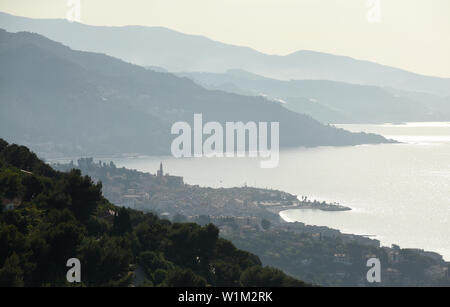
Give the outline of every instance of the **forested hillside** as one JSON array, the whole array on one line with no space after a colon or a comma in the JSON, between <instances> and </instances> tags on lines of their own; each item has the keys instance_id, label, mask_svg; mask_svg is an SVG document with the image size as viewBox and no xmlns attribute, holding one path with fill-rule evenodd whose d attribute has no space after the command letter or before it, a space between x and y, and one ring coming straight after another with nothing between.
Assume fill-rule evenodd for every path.
<instances>
[{"instance_id":1,"label":"forested hillside","mask_svg":"<svg viewBox=\"0 0 450 307\"><path fill-rule=\"evenodd\" d=\"M81 286L128 286L136 283L136 272L140 271L142 282L137 285L173 286L306 286L303 282L293 279L277 269L262 266L257 256L235 248L232 243L218 237L218 229L211 224L204 227L191 223L171 223L154 215L117 207L110 203L102 196L102 183L94 184L89 176L82 176L78 170L65 173L55 171L24 146L10 145L0 138L0 197L2 202L0 214L0 286L65 286L70 285L66 280L66 260L75 257L81 260Z\"/></svg>"}]
</instances>

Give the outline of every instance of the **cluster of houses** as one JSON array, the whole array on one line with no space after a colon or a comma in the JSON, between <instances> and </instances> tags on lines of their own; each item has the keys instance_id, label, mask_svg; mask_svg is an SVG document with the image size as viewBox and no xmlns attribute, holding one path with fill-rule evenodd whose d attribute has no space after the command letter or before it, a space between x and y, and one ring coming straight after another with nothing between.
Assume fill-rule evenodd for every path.
<instances>
[{"instance_id":1,"label":"cluster of houses","mask_svg":"<svg viewBox=\"0 0 450 307\"><path fill-rule=\"evenodd\" d=\"M2 198L1 203L4 212L13 210L17 208L21 205L21 203L20 199L16 198L12 199L4 198Z\"/></svg>"}]
</instances>

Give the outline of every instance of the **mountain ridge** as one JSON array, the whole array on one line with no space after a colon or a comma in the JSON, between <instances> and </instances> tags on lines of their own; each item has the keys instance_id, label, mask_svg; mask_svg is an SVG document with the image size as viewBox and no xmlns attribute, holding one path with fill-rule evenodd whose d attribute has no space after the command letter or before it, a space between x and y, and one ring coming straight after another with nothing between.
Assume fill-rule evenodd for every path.
<instances>
[{"instance_id":1,"label":"mountain ridge","mask_svg":"<svg viewBox=\"0 0 450 307\"><path fill-rule=\"evenodd\" d=\"M160 66L172 72L191 71L223 72L229 69L238 68L276 79L313 79L330 80L360 84L392 87L404 90L415 90L445 96L450 96L450 78L427 76L388 66L369 61L356 59L342 55L335 55L315 51L301 50L285 56L265 54L249 47L226 44L200 35L185 34L162 27L128 26L116 27L91 26L78 23L71 23L62 19L32 19L24 17L18 17L0 12L0 27L12 32L25 31L31 31L36 32L76 49L95 52L101 52L143 66ZM328 65L323 66L326 60Z\"/></svg>"},{"instance_id":2,"label":"mountain ridge","mask_svg":"<svg viewBox=\"0 0 450 307\"><path fill-rule=\"evenodd\" d=\"M1 30L0 35L0 63L3 69L0 73L0 111L0 125L3 137L32 146L45 146L38 152L62 150L72 154L115 154L124 153L169 154L171 138L170 127L176 121L192 122L194 113L202 113L205 121L217 121L221 123L228 121L265 121L270 122L279 121L281 126L280 147L335 145L351 145L388 142L384 137L362 133L356 134L322 124L304 115L297 114L261 97L247 97L221 91L206 90L189 79L178 77L169 73L156 72L101 54L73 50L37 34L27 33L11 33Z\"/></svg>"},{"instance_id":3,"label":"mountain ridge","mask_svg":"<svg viewBox=\"0 0 450 307\"><path fill-rule=\"evenodd\" d=\"M244 70L232 69L224 73L192 72L181 72L176 75L190 78L206 88L217 89L244 95L256 96L260 95L279 102L290 110L308 115L324 123L375 123L398 122L427 121L445 121L450 119L450 100L429 94L423 93L403 91L375 86L355 84L329 80L281 80L264 77Z\"/></svg>"}]
</instances>

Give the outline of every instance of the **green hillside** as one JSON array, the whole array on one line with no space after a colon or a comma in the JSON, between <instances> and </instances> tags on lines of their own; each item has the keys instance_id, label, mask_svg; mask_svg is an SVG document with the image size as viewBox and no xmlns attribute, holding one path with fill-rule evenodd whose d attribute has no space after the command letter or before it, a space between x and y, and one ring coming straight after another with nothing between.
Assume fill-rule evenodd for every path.
<instances>
[{"instance_id":1,"label":"green hillside","mask_svg":"<svg viewBox=\"0 0 450 307\"><path fill-rule=\"evenodd\" d=\"M293 279L277 269L262 266L257 256L235 248L232 243L218 237L218 229L211 224L203 227L192 223L171 223L154 215L117 207L107 201L102 195L102 184L93 182L88 176L82 176L78 170L65 173L55 171L24 146L10 145L0 138L0 197L2 201L0 216L0 286L70 286L66 279L66 260L75 257L81 260L81 286L128 286L133 284L155 286L306 286L303 282Z\"/></svg>"}]
</instances>

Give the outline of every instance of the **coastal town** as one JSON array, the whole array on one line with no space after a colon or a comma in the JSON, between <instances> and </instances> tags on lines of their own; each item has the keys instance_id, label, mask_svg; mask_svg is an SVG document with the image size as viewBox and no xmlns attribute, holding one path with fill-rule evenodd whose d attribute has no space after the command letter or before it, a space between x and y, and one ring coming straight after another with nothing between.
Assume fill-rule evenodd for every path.
<instances>
[{"instance_id":1,"label":"coastal town","mask_svg":"<svg viewBox=\"0 0 450 307\"><path fill-rule=\"evenodd\" d=\"M258 255L265 264L275 266L294 276L307 281L323 285L368 286L365 277L367 259L375 257L383 260L383 269L384 285L408 284L413 285L446 285L450 283L448 273L450 264L444 261L441 255L419 249L403 249L395 245L389 247L381 246L380 241L368 236L342 233L341 231L322 226L306 225L300 222L289 223L280 218L279 211L291 209L300 209L334 211L347 211L352 209L336 203L329 203L310 200L305 196L298 197L282 191L252 187L216 188L202 187L185 183L182 177L165 173L162 162L154 174L116 167L113 163L96 162L91 158L83 158L74 163L52 165L58 170L67 171L73 168L80 168L83 174L88 175L95 181L102 182L104 196L117 205L147 212L153 212L174 222L189 222L205 225L211 223L219 228L221 236L232 241L237 247L247 250ZM114 212L104 212L112 216Z\"/></svg>"}]
</instances>

